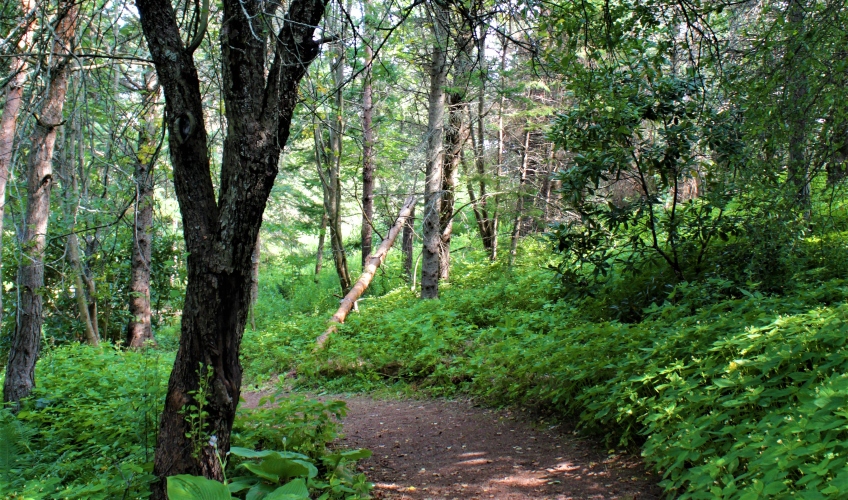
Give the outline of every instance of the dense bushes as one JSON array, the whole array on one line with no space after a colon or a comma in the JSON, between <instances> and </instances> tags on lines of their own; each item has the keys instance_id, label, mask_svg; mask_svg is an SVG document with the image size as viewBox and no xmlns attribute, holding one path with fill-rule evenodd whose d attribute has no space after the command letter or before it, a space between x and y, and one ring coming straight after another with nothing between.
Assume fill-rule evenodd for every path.
<instances>
[{"instance_id":1,"label":"dense bushes","mask_svg":"<svg viewBox=\"0 0 848 500\"><path fill-rule=\"evenodd\" d=\"M109 347L97 348L68 344L45 353L37 366L38 385L17 416L0 409L0 498L14 500L35 500L43 498L83 499L148 498L149 484L156 479L151 473L159 417L174 354L155 350L125 351ZM255 409L239 408L232 436L233 445L254 449L279 450L302 453L320 465L320 474L310 480L310 488L327 492L329 498L358 498L366 495L370 487L364 477L353 473L351 466L364 452L331 451L326 446L340 435L339 419L346 410L343 402L333 401L325 403L296 396L291 398L279 398L271 407ZM230 466L234 473L239 462L232 459Z\"/></svg>"},{"instance_id":2,"label":"dense bushes","mask_svg":"<svg viewBox=\"0 0 848 500\"><path fill-rule=\"evenodd\" d=\"M159 411L174 356L153 351L124 352L106 347L102 349L74 345L49 350L38 363L36 374L37 386L16 418L4 412L2 418L7 433L13 426L18 432L0 437L2 443L17 443L13 463L0 465L14 471L12 481L0 485L0 493L10 498L77 498L84 499L141 498L148 496Z\"/></svg>"},{"instance_id":3,"label":"dense bushes","mask_svg":"<svg viewBox=\"0 0 848 500\"><path fill-rule=\"evenodd\" d=\"M439 395L467 391L492 404L519 404L545 408L576 420L584 431L603 437L612 446L641 447L646 460L663 473L663 487L682 498L752 498L796 492L806 498L848 495L848 374L848 358L845 354L848 283L838 280L819 281L821 272L815 269L796 273L793 281L784 284L783 295L768 295L717 277L667 288L662 305L654 304L639 311L640 321L625 323L612 320L622 299L639 292L646 279L615 280L592 295L570 295L563 301L548 263L526 256L526 265L510 270L501 265L456 260L452 285L443 289L440 301L421 301L402 288L364 305L360 314L354 314L318 358L304 351L291 353L284 360L295 365L302 385L334 389L366 389L398 383ZM305 348L319 326L305 323L302 331L294 324L287 331Z\"/></svg>"}]
</instances>

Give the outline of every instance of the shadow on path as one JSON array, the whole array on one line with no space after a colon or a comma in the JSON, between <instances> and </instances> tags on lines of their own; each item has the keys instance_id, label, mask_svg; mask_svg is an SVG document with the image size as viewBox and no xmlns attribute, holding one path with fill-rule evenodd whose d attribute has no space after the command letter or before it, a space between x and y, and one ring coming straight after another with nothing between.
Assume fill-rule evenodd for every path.
<instances>
[{"instance_id":1,"label":"shadow on path","mask_svg":"<svg viewBox=\"0 0 848 500\"><path fill-rule=\"evenodd\" d=\"M376 486L374 497L397 500L454 499L651 499L660 498L662 492L656 485L656 476L646 472L638 458L620 453L605 454L595 442L577 437L556 427L536 428L515 412L480 409L465 401L422 400L378 400L358 396L338 398L347 401L348 414L344 421L345 439L340 443L349 448L370 448L375 455L361 463L361 468Z\"/></svg>"}]
</instances>

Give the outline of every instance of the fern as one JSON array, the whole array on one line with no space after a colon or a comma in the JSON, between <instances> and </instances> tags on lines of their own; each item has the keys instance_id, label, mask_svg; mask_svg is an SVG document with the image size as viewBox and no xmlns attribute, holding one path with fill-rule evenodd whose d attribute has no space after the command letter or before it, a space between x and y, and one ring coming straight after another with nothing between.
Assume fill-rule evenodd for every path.
<instances>
[{"instance_id":1,"label":"fern","mask_svg":"<svg viewBox=\"0 0 848 500\"><path fill-rule=\"evenodd\" d=\"M7 410L1 410L0 415L0 475L3 479L3 484L10 485L21 470L27 468L31 460L31 454L28 444L33 432L23 425Z\"/></svg>"}]
</instances>

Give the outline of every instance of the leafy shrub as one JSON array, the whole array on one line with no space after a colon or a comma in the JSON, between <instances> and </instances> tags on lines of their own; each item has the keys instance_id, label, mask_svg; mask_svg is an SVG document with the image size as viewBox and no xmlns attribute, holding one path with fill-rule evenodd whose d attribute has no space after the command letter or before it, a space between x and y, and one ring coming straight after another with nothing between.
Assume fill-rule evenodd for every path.
<instances>
[{"instance_id":1,"label":"leafy shrub","mask_svg":"<svg viewBox=\"0 0 848 500\"><path fill-rule=\"evenodd\" d=\"M334 389L372 388L401 382L437 395L468 391L493 404L520 404L546 408L562 416L575 418L583 431L603 437L611 446L641 447L646 460L663 474L662 487L682 498L752 498L797 494L812 498L846 495L848 430L848 375L845 347L848 286L842 279L816 283L818 272L796 273L794 280L783 285L783 296L760 293L757 283L739 283L716 276L667 288L664 302L643 308L638 322L605 321L597 305L613 306L634 284L616 280L593 296L557 300L547 260L530 257L522 268L507 270L498 264L455 262L452 286L444 288L439 301L421 301L407 290L397 290L365 305L359 314L353 314L317 359L310 354L287 359L295 363L300 383Z\"/></svg>"},{"instance_id":2,"label":"leafy shrub","mask_svg":"<svg viewBox=\"0 0 848 500\"><path fill-rule=\"evenodd\" d=\"M19 458L28 464L18 477L28 490L40 490L45 497L90 499L143 498L149 496L148 485L155 478L151 474L157 424L172 359L171 355L148 350L125 352L106 346L101 349L78 345L69 345L47 351L37 365L36 374L37 386L16 417L6 417L7 424L21 427L27 453ZM27 498L26 490L13 490Z\"/></svg>"},{"instance_id":3,"label":"leafy shrub","mask_svg":"<svg viewBox=\"0 0 848 500\"><path fill-rule=\"evenodd\" d=\"M232 439L234 444L240 447L258 450L279 449L305 454L316 459L326 453L326 445L340 436L341 426L340 419L346 415L346 407L343 401L322 402L299 395L289 395L284 397L279 394L261 398L256 409L240 408L233 427Z\"/></svg>"}]
</instances>

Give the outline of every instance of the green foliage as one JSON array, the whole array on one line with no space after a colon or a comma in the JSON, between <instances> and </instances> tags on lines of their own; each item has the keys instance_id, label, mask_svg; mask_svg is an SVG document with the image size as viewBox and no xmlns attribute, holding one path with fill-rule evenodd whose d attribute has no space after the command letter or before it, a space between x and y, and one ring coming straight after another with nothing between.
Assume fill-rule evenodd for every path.
<instances>
[{"instance_id":1,"label":"green foliage","mask_svg":"<svg viewBox=\"0 0 848 500\"><path fill-rule=\"evenodd\" d=\"M235 477L222 483L201 477L185 475L172 476L168 478L168 496L173 500L214 500L244 497L249 500L300 500L314 498L321 500L339 499L352 500L371 498L368 494L372 486L366 481L364 475L354 475L348 467L358 460L372 456L369 450L349 450L322 456L320 462L314 462L309 456L289 451L280 452L269 450L258 451L239 447L232 447L229 456L243 459L236 469L247 471L248 475ZM322 474L316 464L321 465ZM310 489L315 493L310 495Z\"/></svg>"},{"instance_id":2,"label":"green foliage","mask_svg":"<svg viewBox=\"0 0 848 500\"><path fill-rule=\"evenodd\" d=\"M206 420L208 413L206 409L208 402L209 389L210 389L214 375L214 371L209 369L206 365L200 363L196 373L199 381L197 390L188 391L191 401L182 407L179 412L186 421L188 429L189 429L185 436L192 443L193 453L193 457L200 457L202 448L207 445L210 437L206 428Z\"/></svg>"},{"instance_id":3,"label":"green foliage","mask_svg":"<svg viewBox=\"0 0 848 500\"><path fill-rule=\"evenodd\" d=\"M232 498L226 485L219 482L201 477L188 475L175 475L167 478L167 493L170 500L228 500Z\"/></svg>"},{"instance_id":4,"label":"green foliage","mask_svg":"<svg viewBox=\"0 0 848 500\"><path fill-rule=\"evenodd\" d=\"M402 288L365 304L352 316L317 359L311 354L285 358L297 370L299 384L327 389L372 389L400 384L437 395L468 391L490 404L518 404L542 408L578 422L582 431L600 436L612 446L641 448L646 461L662 474L662 487L680 498L750 498L796 494L809 498L840 497L845 495L848 416L843 415L848 387L846 356L848 285L841 279L819 280L825 270L814 267L823 258L838 263L845 251L807 238L794 243L801 252L785 264L795 272L778 295L761 292L757 283L743 283L715 276L667 287L661 275L647 271L634 281L617 273L591 296L557 298L556 279L538 243L525 241L523 266L506 271L502 264L454 259L453 283L437 301L421 301ZM622 299L639 292L652 278L659 280L663 300L642 308L631 324L608 320ZM746 254L731 241L718 246L725 254L721 265ZM313 341L313 330L292 328L291 333Z\"/></svg>"},{"instance_id":5,"label":"green foliage","mask_svg":"<svg viewBox=\"0 0 848 500\"><path fill-rule=\"evenodd\" d=\"M339 437L341 429L340 419L344 417L347 410L343 401L322 402L295 394L283 396L278 394L261 398L256 409L242 408L237 415L233 430L233 442L240 447L260 450L281 448L285 450L305 454L316 460L326 452L326 445Z\"/></svg>"},{"instance_id":6,"label":"green foliage","mask_svg":"<svg viewBox=\"0 0 848 500\"><path fill-rule=\"evenodd\" d=\"M37 365L36 378L39 383L16 417L6 414L2 420L2 432L9 440L3 440L18 471L13 481L0 491L23 498L78 498L83 499L144 498L149 495L148 485L154 478L151 474L159 407L163 397L172 356L148 350L123 352L107 346L101 349L71 345L47 351Z\"/></svg>"}]
</instances>

